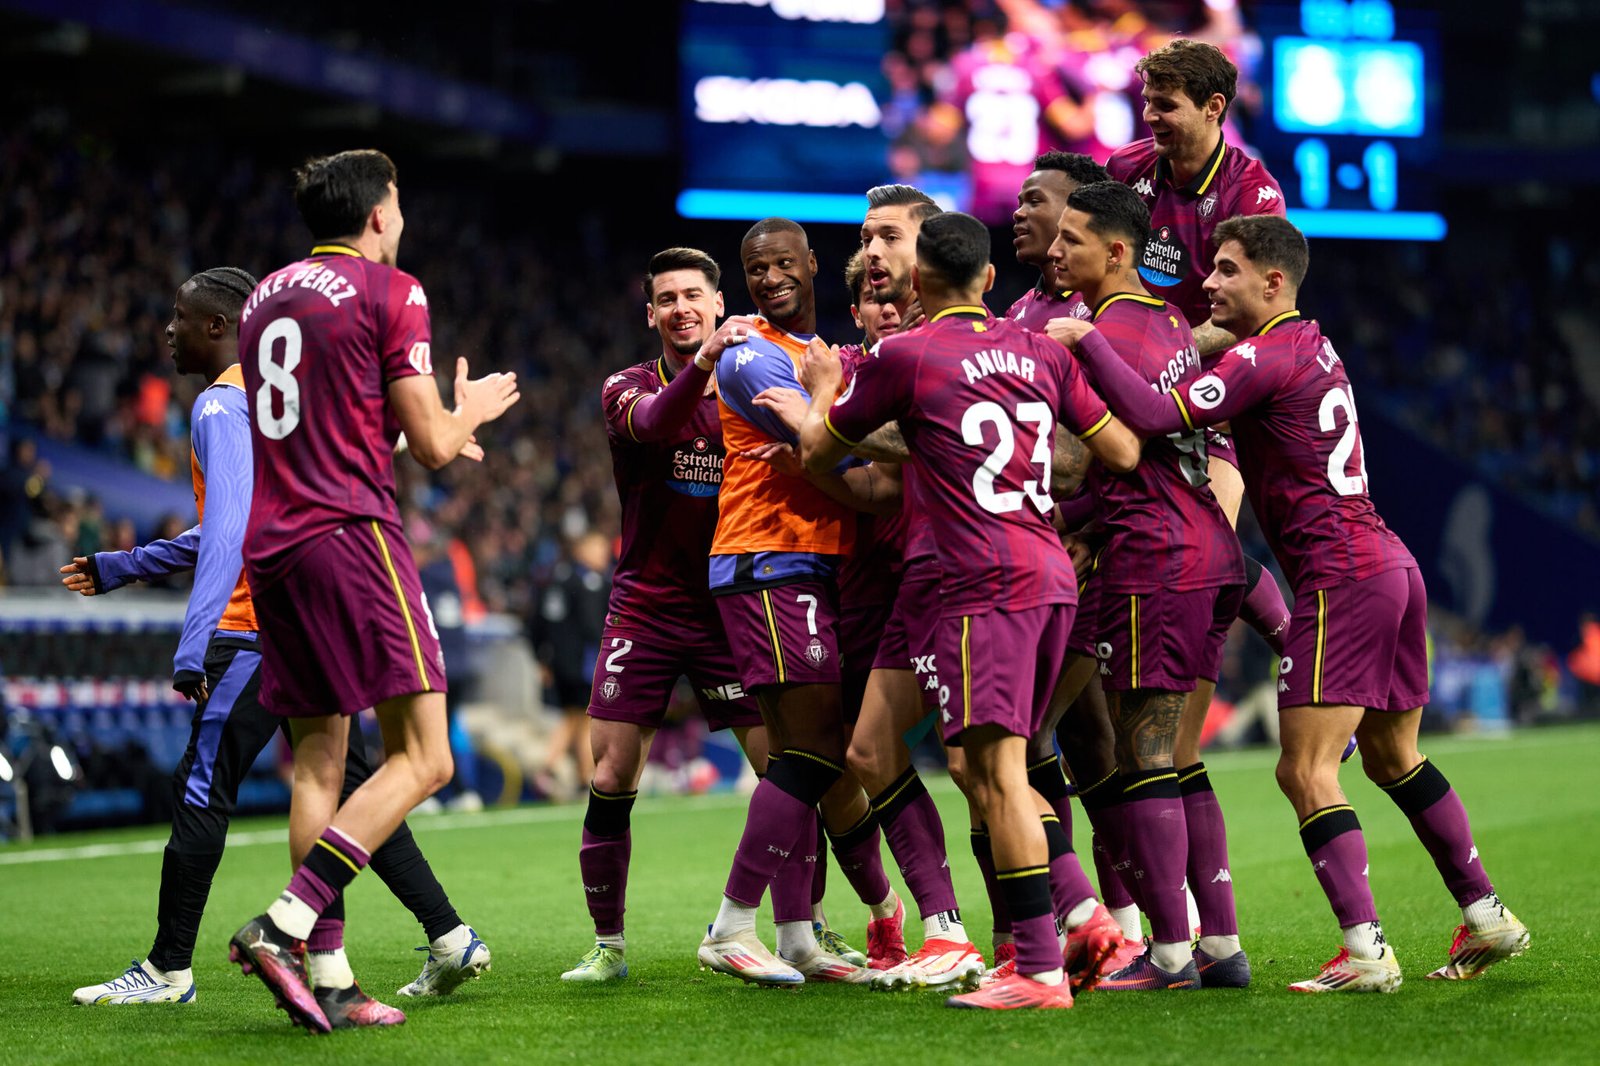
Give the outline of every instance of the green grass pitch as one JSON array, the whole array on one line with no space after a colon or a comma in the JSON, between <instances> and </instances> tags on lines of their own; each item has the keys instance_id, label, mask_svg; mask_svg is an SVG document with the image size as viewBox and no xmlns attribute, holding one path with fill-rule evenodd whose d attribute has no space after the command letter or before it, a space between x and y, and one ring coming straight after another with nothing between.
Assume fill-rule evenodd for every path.
<instances>
[{"instance_id":1,"label":"green grass pitch","mask_svg":"<svg viewBox=\"0 0 1600 1066\"><path fill-rule=\"evenodd\" d=\"M1407 977L1395 996L1299 997L1283 986L1313 973L1339 946L1338 934L1299 845L1291 812L1273 785L1271 752L1224 753L1211 760L1212 777L1228 818L1241 924L1256 974L1249 990L1082 996L1073 1011L992 1015L944 1010L937 995L814 986L795 991L761 991L697 969L693 952L714 909L744 814L737 796L645 799L636 806L628 920L631 974L611 987L571 987L556 979L592 943L575 861L582 807L536 808L414 820L417 835L458 908L494 950L493 972L449 998L410 1003L389 995L418 972L420 931L372 875L354 885L349 905L351 957L365 988L408 1010L409 1024L392 1031L343 1032L318 1040L290 1027L261 985L225 963L227 936L275 895L287 875L280 819L240 823L217 878L195 965L200 996L189 1006L76 1008L71 990L115 975L150 944L163 833L152 828L51 839L28 849L0 847L0 1061L23 1063L233 1062L448 1063L500 1062L719 1063L1070 1061L1202 1062L1593 1062L1600 1053L1600 954L1595 950L1600 878L1599 728L1586 725L1520 733L1506 739L1437 739L1425 745L1466 799L1485 860L1501 894L1532 930L1532 948L1474 982L1448 985L1423 978L1442 961L1459 914L1399 812L1350 765L1344 781L1366 827L1377 904ZM951 860L968 927L987 951L989 909L967 848L965 808L946 779L930 782L945 815ZM859 944L866 916L834 868L827 903L832 922Z\"/></svg>"}]
</instances>

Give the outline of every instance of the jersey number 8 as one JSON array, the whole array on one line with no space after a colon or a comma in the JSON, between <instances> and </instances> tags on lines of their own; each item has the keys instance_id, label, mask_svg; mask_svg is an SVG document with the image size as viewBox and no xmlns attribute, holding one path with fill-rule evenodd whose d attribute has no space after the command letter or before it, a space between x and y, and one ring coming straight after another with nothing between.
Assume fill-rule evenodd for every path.
<instances>
[{"instance_id":1,"label":"jersey number 8","mask_svg":"<svg viewBox=\"0 0 1600 1066\"><path fill-rule=\"evenodd\" d=\"M287 317L281 317L272 321L262 332L258 346L258 366L263 382L256 395L256 414L258 429L270 440L282 440L297 428L300 421L300 391L298 382L293 373L300 361L302 348L302 333L297 320ZM273 415L274 393L281 395L282 415ZM272 358L279 341L283 341L283 358L281 363Z\"/></svg>"}]
</instances>

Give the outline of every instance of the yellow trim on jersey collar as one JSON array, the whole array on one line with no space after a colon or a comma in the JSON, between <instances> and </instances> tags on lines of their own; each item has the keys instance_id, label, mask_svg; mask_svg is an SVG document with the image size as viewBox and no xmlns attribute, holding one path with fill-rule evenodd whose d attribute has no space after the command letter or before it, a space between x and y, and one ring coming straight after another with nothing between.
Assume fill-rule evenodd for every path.
<instances>
[{"instance_id":1,"label":"yellow trim on jersey collar","mask_svg":"<svg viewBox=\"0 0 1600 1066\"><path fill-rule=\"evenodd\" d=\"M1260 336L1265 334L1278 325L1289 320L1301 317L1301 312L1297 309L1292 309L1278 315L1271 319L1252 335Z\"/></svg>"},{"instance_id":2,"label":"yellow trim on jersey collar","mask_svg":"<svg viewBox=\"0 0 1600 1066\"><path fill-rule=\"evenodd\" d=\"M1164 300L1150 295L1126 292L1113 294L1102 301L1094 311L1092 317L1095 321L1100 317L1101 313L1112 304L1124 300L1131 300L1143 305L1155 308L1163 308L1167 305Z\"/></svg>"},{"instance_id":3,"label":"yellow trim on jersey collar","mask_svg":"<svg viewBox=\"0 0 1600 1066\"><path fill-rule=\"evenodd\" d=\"M340 243L321 243L314 246L311 252L311 256L332 254L358 257L362 257L362 253L350 246Z\"/></svg>"},{"instance_id":4,"label":"yellow trim on jersey collar","mask_svg":"<svg viewBox=\"0 0 1600 1066\"><path fill-rule=\"evenodd\" d=\"M670 384L673 375L667 374L667 366L664 353L658 357L655 368L660 379L663 385Z\"/></svg>"},{"instance_id":5,"label":"yellow trim on jersey collar","mask_svg":"<svg viewBox=\"0 0 1600 1066\"><path fill-rule=\"evenodd\" d=\"M1193 179L1183 186L1173 186L1179 191L1183 191L1195 197L1203 196L1218 172L1227 147L1226 137L1219 132L1218 143L1212 154ZM1173 176L1170 166L1165 159L1157 158L1155 172L1156 178L1171 186Z\"/></svg>"},{"instance_id":6,"label":"yellow trim on jersey collar","mask_svg":"<svg viewBox=\"0 0 1600 1066\"><path fill-rule=\"evenodd\" d=\"M953 305L940 311L929 319L930 324L939 321L948 316L956 314L974 314L987 318L989 314L987 308L979 305Z\"/></svg>"}]
</instances>

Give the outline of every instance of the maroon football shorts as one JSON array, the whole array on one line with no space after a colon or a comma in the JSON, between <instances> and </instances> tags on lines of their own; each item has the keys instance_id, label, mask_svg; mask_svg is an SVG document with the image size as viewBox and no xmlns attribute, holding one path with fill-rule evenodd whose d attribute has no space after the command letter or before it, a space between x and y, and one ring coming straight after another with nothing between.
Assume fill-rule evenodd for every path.
<instances>
[{"instance_id":1,"label":"maroon football shorts","mask_svg":"<svg viewBox=\"0 0 1600 1066\"><path fill-rule=\"evenodd\" d=\"M762 685L783 684L839 683L841 679L836 594L832 582L808 581L759 590L718 595L716 601L743 687L749 692Z\"/></svg>"},{"instance_id":2,"label":"maroon football shorts","mask_svg":"<svg viewBox=\"0 0 1600 1066\"><path fill-rule=\"evenodd\" d=\"M399 531L369 519L342 526L311 545L280 579L253 592L262 652L261 704L273 713L291 718L354 714L397 696L446 691L445 665L438 638L410 550Z\"/></svg>"},{"instance_id":3,"label":"maroon football shorts","mask_svg":"<svg viewBox=\"0 0 1600 1066\"><path fill-rule=\"evenodd\" d=\"M853 722L858 719L868 677L872 669L876 668L876 656L890 619L894 604L892 599L871 603L847 606L841 612L838 629L841 658L841 674L843 715L846 722Z\"/></svg>"},{"instance_id":4,"label":"maroon football shorts","mask_svg":"<svg viewBox=\"0 0 1600 1066\"><path fill-rule=\"evenodd\" d=\"M948 614L939 621L936 638L941 723L946 743L959 746L961 733L970 728L995 724L1011 735L1031 738L1045 722L1064 659L1076 609L1072 604L1054 604L1014 611L995 609L979 615Z\"/></svg>"},{"instance_id":5,"label":"maroon football shorts","mask_svg":"<svg viewBox=\"0 0 1600 1066\"><path fill-rule=\"evenodd\" d=\"M1279 709L1315 704L1354 706L1386 711L1408 711L1429 703L1425 587L1419 570L1410 566L1319 590L1295 594L1288 641L1280 666Z\"/></svg>"},{"instance_id":6,"label":"maroon football shorts","mask_svg":"<svg viewBox=\"0 0 1600 1066\"><path fill-rule=\"evenodd\" d=\"M1095 574L1092 569L1085 579L1080 581L1078 593L1078 606L1068 644L1068 652L1089 657L1095 657L1098 644L1100 585L1095 579Z\"/></svg>"},{"instance_id":7,"label":"maroon football shorts","mask_svg":"<svg viewBox=\"0 0 1600 1066\"><path fill-rule=\"evenodd\" d=\"M603 630L587 711L592 718L630 723L642 728L657 729L663 724L673 690L679 677L688 677L710 730L751 727L763 724L756 699L745 690L725 637L720 631L700 634L674 634L678 639L669 642L642 632L636 627L621 629L608 625Z\"/></svg>"},{"instance_id":8,"label":"maroon football shorts","mask_svg":"<svg viewBox=\"0 0 1600 1066\"><path fill-rule=\"evenodd\" d=\"M873 669L913 669L915 657L932 653L933 636L940 612L939 599L939 574L937 565L924 563L907 568L872 662Z\"/></svg>"},{"instance_id":9,"label":"maroon football shorts","mask_svg":"<svg viewBox=\"0 0 1600 1066\"><path fill-rule=\"evenodd\" d=\"M1240 606L1242 588L1236 585L1181 592L1120 593L1102 589L1099 606L1099 641L1096 649L1102 686L1107 692L1146 689L1185 693L1193 690L1199 678L1214 680L1223 642Z\"/></svg>"}]
</instances>

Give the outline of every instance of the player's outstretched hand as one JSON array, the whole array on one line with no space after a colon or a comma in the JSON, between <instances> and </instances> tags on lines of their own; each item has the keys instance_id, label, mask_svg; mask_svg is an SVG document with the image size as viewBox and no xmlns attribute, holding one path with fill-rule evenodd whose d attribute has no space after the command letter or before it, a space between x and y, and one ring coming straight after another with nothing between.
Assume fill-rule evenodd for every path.
<instances>
[{"instance_id":1,"label":"player's outstretched hand","mask_svg":"<svg viewBox=\"0 0 1600 1066\"><path fill-rule=\"evenodd\" d=\"M767 463L779 473L790 476L804 476L805 470L794 450L789 444L780 442L771 442L740 453L741 457Z\"/></svg>"},{"instance_id":2,"label":"player's outstretched hand","mask_svg":"<svg viewBox=\"0 0 1600 1066\"><path fill-rule=\"evenodd\" d=\"M698 357L710 363L715 363L726 349L746 342L754 331L755 319L749 316L729 316L703 345Z\"/></svg>"},{"instance_id":3,"label":"player's outstretched hand","mask_svg":"<svg viewBox=\"0 0 1600 1066\"><path fill-rule=\"evenodd\" d=\"M801 383L813 397L823 394L836 394L839 383L842 379L842 368L840 351L837 346L830 347L815 336L808 344L799 373Z\"/></svg>"},{"instance_id":4,"label":"player's outstretched hand","mask_svg":"<svg viewBox=\"0 0 1600 1066\"><path fill-rule=\"evenodd\" d=\"M62 583L68 590L87 597L101 594L97 568L92 557L75 557L71 563L59 568L59 572L62 576Z\"/></svg>"},{"instance_id":5,"label":"player's outstretched hand","mask_svg":"<svg viewBox=\"0 0 1600 1066\"><path fill-rule=\"evenodd\" d=\"M459 357L457 361L455 384L456 409L467 416L473 426L493 421L520 399L515 373L492 373L478 379L469 379L467 359Z\"/></svg>"},{"instance_id":6,"label":"player's outstretched hand","mask_svg":"<svg viewBox=\"0 0 1600 1066\"><path fill-rule=\"evenodd\" d=\"M804 393L798 390L774 385L753 396L752 402L757 406L772 410L792 432L798 434L802 422L808 408L808 402Z\"/></svg>"},{"instance_id":7,"label":"player's outstretched hand","mask_svg":"<svg viewBox=\"0 0 1600 1066\"><path fill-rule=\"evenodd\" d=\"M1050 319L1046 326L1045 333L1069 349L1074 350L1083 337L1094 329L1093 325L1085 320L1069 317Z\"/></svg>"}]
</instances>

